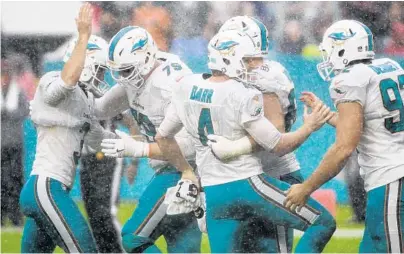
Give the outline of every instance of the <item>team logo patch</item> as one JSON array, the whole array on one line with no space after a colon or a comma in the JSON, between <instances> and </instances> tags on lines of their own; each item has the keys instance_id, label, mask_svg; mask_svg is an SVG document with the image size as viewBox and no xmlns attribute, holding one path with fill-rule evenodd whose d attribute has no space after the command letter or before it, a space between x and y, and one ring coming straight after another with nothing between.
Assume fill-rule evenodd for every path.
<instances>
[{"instance_id":1,"label":"team logo patch","mask_svg":"<svg viewBox=\"0 0 404 254\"><path fill-rule=\"evenodd\" d=\"M254 117L260 115L262 112L262 103L260 103L260 99L257 95L252 98L252 102L250 108L250 115Z\"/></svg>"}]
</instances>

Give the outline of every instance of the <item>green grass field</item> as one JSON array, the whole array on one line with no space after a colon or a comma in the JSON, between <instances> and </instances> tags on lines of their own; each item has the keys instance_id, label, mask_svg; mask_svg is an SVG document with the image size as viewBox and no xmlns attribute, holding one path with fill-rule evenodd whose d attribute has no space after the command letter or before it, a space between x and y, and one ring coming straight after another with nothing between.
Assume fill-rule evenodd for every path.
<instances>
[{"instance_id":1,"label":"green grass field","mask_svg":"<svg viewBox=\"0 0 404 254\"><path fill-rule=\"evenodd\" d=\"M333 236L332 240L328 244L324 252L327 253L357 253L358 251L361 236L349 237L345 237ZM22 229L15 229L8 227L3 227L1 234L1 253L20 253L20 241L22 234ZM351 215L351 211L349 207L345 206L339 206L337 212L337 229L350 229L352 230L363 229L363 225L350 223L348 222ZM133 203L121 203L118 214L118 219L122 224L131 216L132 212L137 205ZM201 252L207 253L210 252L208 240L206 235L203 235ZM166 246L164 238L159 238L156 244L166 253ZM58 247L55 252L59 254L64 252ZM83 207L81 203L79 203L80 208L83 212ZM299 239L297 236L295 242Z\"/></svg>"}]
</instances>

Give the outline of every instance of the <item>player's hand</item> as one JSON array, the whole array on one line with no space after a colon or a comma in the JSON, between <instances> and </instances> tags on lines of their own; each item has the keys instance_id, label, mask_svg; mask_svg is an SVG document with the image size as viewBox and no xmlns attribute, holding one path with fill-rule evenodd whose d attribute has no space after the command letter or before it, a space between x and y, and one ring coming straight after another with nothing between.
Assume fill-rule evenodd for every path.
<instances>
[{"instance_id":1,"label":"player's hand","mask_svg":"<svg viewBox=\"0 0 404 254\"><path fill-rule=\"evenodd\" d=\"M299 212L306 203L311 194L311 190L304 184L295 184L290 187L286 192L287 196L284 202L284 206L288 209L292 211L296 211Z\"/></svg>"},{"instance_id":2,"label":"player's hand","mask_svg":"<svg viewBox=\"0 0 404 254\"><path fill-rule=\"evenodd\" d=\"M300 99L305 105L311 108L317 103L322 102L314 93L310 92L302 92Z\"/></svg>"},{"instance_id":3,"label":"player's hand","mask_svg":"<svg viewBox=\"0 0 404 254\"><path fill-rule=\"evenodd\" d=\"M93 13L92 6L88 3L84 3L81 7L77 18L75 19L79 36L80 37L87 38L87 39L91 36L92 30L92 25Z\"/></svg>"},{"instance_id":4,"label":"player's hand","mask_svg":"<svg viewBox=\"0 0 404 254\"><path fill-rule=\"evenodd\" d=\"M305 125L310 128L311 131L315 131L322 127L327 121L333 117L333 113L331 112L330 108L320 101L319 101L313 105L312 111L310 114L306 105L304 105L304 125Z\"/></svg>"},{"instance_id":5,"label":"player's hand","mask_svg":"<svg viewBox=\"0 0 404 254\"><path fill-rule=\"evenodd\" d=\"M149 144L144 142L140 142L135 140L131 137L122 131L116 130L115 132L121 139L103 139L101 145L102 151L106 156L119 158L126 157L133 157L137 158L142 157L147 157L149 152Z\"/></svg>"}]
</instances>

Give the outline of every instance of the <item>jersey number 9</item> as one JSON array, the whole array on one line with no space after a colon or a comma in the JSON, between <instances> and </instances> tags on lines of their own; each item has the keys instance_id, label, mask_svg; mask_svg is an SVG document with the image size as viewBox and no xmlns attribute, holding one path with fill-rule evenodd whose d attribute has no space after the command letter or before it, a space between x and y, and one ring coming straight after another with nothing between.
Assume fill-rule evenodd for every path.
<instances>
[{"instance_id":1,"label":"jersey number 9","mask_svg":"<svg viewBox=\"0 0 404 254\"><path fill-rule=\"evenodd\" d=\"M401 94L399 90L404 88L404 75L398 75L398 85L394 80L390 78L382 80L379 85L382 98L383 104L386 110L391 111L389 112L399 110L399 121L394 122L394 117L384 118L384 124L386 129L393 133L404 131L404 106Z\"/></svg>"}]
</instances>

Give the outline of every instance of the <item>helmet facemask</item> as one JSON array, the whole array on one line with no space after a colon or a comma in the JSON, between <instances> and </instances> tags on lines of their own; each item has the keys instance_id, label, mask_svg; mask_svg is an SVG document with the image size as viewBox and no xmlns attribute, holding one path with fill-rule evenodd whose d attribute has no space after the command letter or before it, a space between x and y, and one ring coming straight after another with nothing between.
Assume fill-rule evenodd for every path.
<instances>
[{"instance_id":1,"label":"helmet facemask","mask_svg":"<svg viewBox=\"0 0 404 254\"><path fill-rule=\"evenodd\" d=\"M324 46L321 43L319 47L322 57L323 61L321 63L317 64L317 69L319 74L323 80L328 81L329 81L337 75L344 69L345 69L347 64L349 63L347 59L342 59L345 53L345 49L342 47L334 46L330 47L329 54Z\"/></svg>"},{"instance_id":2,"label":"helmet facemask","mask_svg":"<svg viewBox=\"0 0 404 254\"><path fill-rule=\"evenodd\" d=\"M141 69L140 68L140 64L132 64L132 65L116 68L111 68L111 75L114 80L119 84L124 85L131 86L137 89L139 89L143 86L144 82L144 80Z\"/></svg>"},{"instance_id":3,"label":"helmet facemask","mask_svg":"<svg viewBox=\"0 0 404 254\"><path fill-rule=\"evenodd\" d=\"M104 79L105 78L105 74L108 68L106 66L97 64L93 64L93 65L85 67L83 70L82 77L81 75L80 81L84 86L84 88L92 93L97 97L101 97L105 92L109 90L110 86L108 84Z\"/></svg>"}]
</instances>

